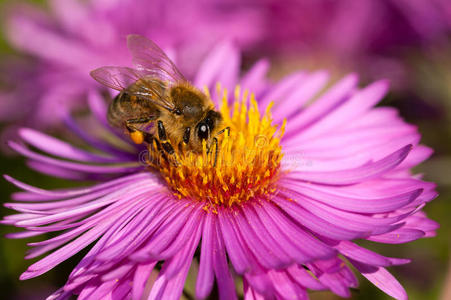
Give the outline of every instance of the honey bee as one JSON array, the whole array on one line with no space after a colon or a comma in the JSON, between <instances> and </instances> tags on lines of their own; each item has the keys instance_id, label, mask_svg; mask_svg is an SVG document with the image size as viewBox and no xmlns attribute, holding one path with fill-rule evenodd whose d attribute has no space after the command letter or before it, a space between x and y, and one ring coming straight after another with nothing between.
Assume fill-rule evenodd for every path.
<instances>
[{"instance_id":1,"label":"honey bee","mask_svg":"<svg viewBox=\"0 0 451 300\"><path fill-rule=\"evenodd\" d=\"M163 51L153 42L142 36L130 34L127 38L127 46L132 55L134 68L111 66L106 66L93 70L90 74L95 80L106 86L121 91L110 104L108 110L108 121L114 127L125 129L136 144L146 142L150 144L154 142L166 153L172 156L175 152L174 144L181 150L190 150L198 153L202 152L202 141L206 141L208 151L215 147L215 165L217 160L218 148L217 136L227 130L229 133L229 127L223 128L223 120L221 114L215 110L212 101L202 92L189 83Z\"/></svg>"}]
</instances>

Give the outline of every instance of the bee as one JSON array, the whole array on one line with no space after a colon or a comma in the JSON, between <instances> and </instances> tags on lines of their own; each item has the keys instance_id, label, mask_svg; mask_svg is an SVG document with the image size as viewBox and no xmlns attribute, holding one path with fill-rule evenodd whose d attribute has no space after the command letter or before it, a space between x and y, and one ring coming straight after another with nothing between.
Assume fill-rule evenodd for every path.
<instances>
[{"instance_id":1,"label":"bee","mask_svg":"<svg viewBox=\"0 0 451 300\"><path fill-rule=\"evenodd\" d=\"M218 153L218 141L217 136L226 131L230 131L229 127L223 128L223 119L220 113L215 110L212 102L205 94L188 82L175 65L168 57L154 42L140 35L128 35L127 40L127 46L132 55L134 68L113 66L106 66L93 70L90 74L95 80L104 85L120 92L109 105L107 118L110 124L114 127L121 128L128 133L134 143L139 144L146 142L150 144L155 141L162 151L170 155L175 155L174 145L180 150L190 150L198 153L202 152L202 144L205 140L208 152L215 146L215 166Z\"/></svg>"}]
</instances>

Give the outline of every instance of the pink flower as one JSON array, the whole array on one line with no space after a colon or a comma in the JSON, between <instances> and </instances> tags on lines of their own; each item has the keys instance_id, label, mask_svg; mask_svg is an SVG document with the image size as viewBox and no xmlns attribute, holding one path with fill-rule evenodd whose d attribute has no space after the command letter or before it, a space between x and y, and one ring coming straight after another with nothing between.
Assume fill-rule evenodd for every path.
<instances>
[{"instance_id":1,"label":"pink flower","mask_svg":"<svg viewBox=\"0 0 451 300\"><path fill-rule=\"evenodd\" d=\"M96 92L89 95L92 119L80 123L66 115L67 121L74 133L87 142L93 150L84 150L32 129L22 128L19 133L24 143L10 142L12 148L29 159L29 166L43 173L72 180L96 180L92 186L50 191L31 186L6 175L7 180L24 190L13 195L15 202L5 204L20 213L5 217L2 223L24 228L23 232L10 234L9 238L21 238L63 231L55 237L35 243L27 258L34 258L52 251L22 274L21 280L39 276L90 245L91 249L70 274L67 283L49 299L64 299L75 293L82 299L178 299L182 292L187 274L193 260L199 263L196 286L196 298L207 298L216 280L220 299L236 299L234 276L243 279L245 299L279 298L284 299L308 299L307 290L329 290L345 298L358 283L346 261L384 292L397 299L407 299L406 292L385 267L408 263L407 259L386 257L358 245L360 239L389 244L399 244L434 235L438 224L428 219L422 211L423 206L436 197L435 186L410 173L410 169L431 155L431 149L418 144L420 137L415 127L405 123L393 108L375 107L387 91L388 83L381 80L360 90L355 74L348 75L318 95L330 81L326 72L296 72L271 85L264 78L269 66L266 61L258 61L243 77L239 78L240 55L230 44L220 44L203 60L193 84L213 90L217 81L223 88L211 95L217 106L223 101L221 112L231 131L221 139L217 165L213 166L212 153L197 154L177 152L178 166L162 158L156 162L150 160L149 153L156 153L151 146L140 147L130 144L129 138L111 129L107 123L105 102ZM159 272L150 290L145 289L152 270ZM224 93L224 88L229 91L236 85L235 93ZM268 107L274 99L274 108Z\"/></svg>"}]
</instances>

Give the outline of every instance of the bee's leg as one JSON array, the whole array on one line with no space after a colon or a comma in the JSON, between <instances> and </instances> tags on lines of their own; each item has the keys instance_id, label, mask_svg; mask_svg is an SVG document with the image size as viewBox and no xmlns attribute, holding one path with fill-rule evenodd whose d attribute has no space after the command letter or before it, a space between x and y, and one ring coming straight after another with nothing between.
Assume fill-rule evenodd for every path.
<instances>
[{"instance_id":1,"label":"bee's leg","mask_svg":"<svg viewBox=\"0 0 451 300\"><path fill-rule=\"evenodd\" d=\"M215 138L214 136L213 141L215 144L215 158L213 167L215 167L217 162L217 158L219 150L218 145L218 141L216 137L217 136L227 131L227 135L230 136L230 127L228 126L216 133Z\"/></svg>"},{"instance_id":2,"label":"bee's leg","mask_svg":"<svg viewBox=\"0 0 451 300\"><path fill-rule=\"evenodd\" d=\"M153 162L157 165L161 164L160 163L160 159L162 158L166 160L168 160L168 158L165 152L162 148L160 143L158 139L153 136L152 135L151 140L148 141L149 145L152 145L156 151L155 154L152 150L149 154L149 155L152 154L152 162ZM157 153L162 156L154 155Z\"/></svg>"},{"instance_id":3,"label":"bee's leg","mask_svg":"<svg viewBox=\"0 0 451 300\"><path fill-rule=\"evenodd\" d=\"M142 117L144 118L128 119L126 122L126 126L131 128L135 130L139 130L136 128L135 128L133 124L145 124L155 120L155 117Z\"/></svg>"},{"instance_id":4,"label":"bee's leg","mask_svg":"<svg viewBox=\"0 0 451 300\"><path fill-rule=\"evenodd\" d=\"M135 124L144 124L148 123L154 119L155 118L151 118L147 117L148 118L144 118L130 119L126 121L126 127L130 134L130 136L134 143L139 144L141 144L145 141L151 140L153 137L152 135L148 133L137 128L136 128Z\"/></svg>"},{"instance_id":5,"label":"bee's leg","mask_svg":"<svg viewBox=\"0 0 451 300\"><path fill-rule=\"evenodd\" d=\"M162 121L159 120L157 123L157 127L159 139L162 147L167 153L171 155L175 153L174 149L170 143L170 142L167 137L166 131Z\"/></svg>"},{"instance_id":6,"label":"bee's leg","mask_svg":"<svg viewBox=\"0 0 451 300\"><path fill-rule=\"evenodd\" d=\"M179 142L178 147L178 151L181 153L184 151L183 142Z\"/></svg>"},{"instance_id":7,"label":"bee's leg","mask_svg":"<svg viewBox=\"0 0 451 300\"><path fill-rule=\"evenodd\" d=\"M214 136L213 141L215 144L215 157L213 167L215 167L217 162L218 152L219 152L218 145L218 141L216 137L215 138Z\"/></svg>"},{"instance_id":8,"label":"bee's leg","mask_svg":"<svg viewBox=\"0 0 451 300\"><path fill-rule=\"evenodd\" d=\"M226 127L218 132L217 132L215 136L217 136L225 132L226 130L227 132L227 136L230 136L230 127L228 126Z\"/></svg>"},{"instance_id":9,"label":"bee's leg","mask_svg":"<svg viewBox=\"0 0 451 300\"><path fill-rule=\"evenodd\" d=\"M183 145L187 145L189 143L190 137L190 127L186 127L184 132L183 139L178 145L179 151L182 152L183 150Z\"/></svg>"},{"instance_id":10,"label":"bee's leg","mask_svg":"<svg viewBox=\"0 0 451 300\"><path fill-rule=\"evenodd\" d=\"M176 166L177 165L180 165L179 164L176 157L174 149L167 137L166 131L162 121L159 120L157 123L158 136L160 141L161 146L165 152L174 157Z\"/></svg>"}]
</instances>

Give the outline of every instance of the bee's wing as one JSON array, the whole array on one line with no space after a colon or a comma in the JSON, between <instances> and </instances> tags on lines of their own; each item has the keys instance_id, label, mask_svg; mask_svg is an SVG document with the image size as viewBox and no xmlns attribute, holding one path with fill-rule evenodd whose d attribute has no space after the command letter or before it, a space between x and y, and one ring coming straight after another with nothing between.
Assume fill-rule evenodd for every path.
<instances>
[{"instance_id":1,"label":"bee's wing","mask_svg":"<svg viewBox=\"0 0 451 300\"><path fill-rule=\"evenodd\" d=\"M135 70L131 68L125 67L106 66L94 70L89 73L95 80L104 85L113 89L120 91L124 90L141 78L139 71Z\"/></svg>"},{"instance_id":2,"label":"bee's wing","mask_svg":"<svg viewBox=\"0 0 451 300\"><path fill-rule=\"evenodd\" d=\"M164 90L166 89L165 83L153 77L149 77L147 73L134 69L126 67L105 66L91 71L90 74L96 81L106 86L119 91L126 91L128 94L137 96L145 99L159 106L171 111L174 109L174 104L167 100L164 94Z\"/></svg>"},{"instance_id":3,"label":"bee's wing","mask_svg":"<svg viewBox=\"0 0 451 300\"><path fill-rule=\"evenodd\" d=\"M133 63L138 70L150 76L155 77L164 81L173 82L187 81L174 64L162 50L152 41L140 35L127 35L127 45L133 57Z\"/></svg>"}]
</instances>

